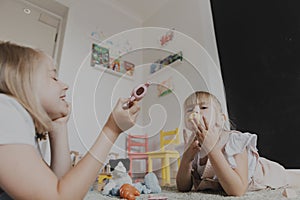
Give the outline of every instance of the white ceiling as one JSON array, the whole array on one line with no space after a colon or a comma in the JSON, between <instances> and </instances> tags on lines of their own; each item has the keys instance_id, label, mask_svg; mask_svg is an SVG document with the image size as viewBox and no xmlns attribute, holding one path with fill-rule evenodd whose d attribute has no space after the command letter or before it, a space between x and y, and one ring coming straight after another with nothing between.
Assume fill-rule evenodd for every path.
<instances>
[{"instance_id":1,"label":"white ceiling","mask_svg":"<svg viewBox=\"0 0 300 200\"><path fill-rule=\"evenodd\" d=\"M157 12L163 6L168 2L171 0L107 0L105 1L109 1L111 4L116 6L124 11L128 14L131 15L137 19L141 21L145 21L146 20Z\"/></svg>"},{"instance_id":2,"label":"white ceiling","mask_svg":"<svg viewBox=\"0 0 300 200\"><path fill-rule=\"evenodd\" d=\"M22 0L26 2L26 1L34 5L39 6L39 7L47 10L61 17L63 17L67 14L68 8L64 5L63 5L55 0Z\"/></svg>"},{"instance_id":3,"label":"white ceiling","mask_svg":"<svg viewBox=\"0 0 300 200\"><path fill-rule=\"evenodd\" d=\"M144 21L153 15L163 6L168 2L171 0L98 0L100 1L115 8L116 8L126 14L133 17L137 20L142 22ZM42 0L45 1L55 1L60 3L66 6L71 7L75 4L79 2L81 0ZM33 1L35 0L30 0Z\"/></svg>"}]
</instances>

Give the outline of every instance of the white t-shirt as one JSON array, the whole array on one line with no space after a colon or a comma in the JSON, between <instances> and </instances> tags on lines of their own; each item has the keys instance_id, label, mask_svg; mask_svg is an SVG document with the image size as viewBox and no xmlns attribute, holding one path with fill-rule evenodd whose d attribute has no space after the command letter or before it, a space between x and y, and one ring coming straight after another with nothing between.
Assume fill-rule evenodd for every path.
<instances>
[{"instance_id":1,"label":"white t-shirt","mask_svg":"<svg viewBox=\"0 0 300 200\"><path fill-rule=\"evenodd\" d=\"M36 139L35 127L32 119L30 115L20 103L14 98L4 94L0 94L0 145L5 144L28 144L34 146L39 153L38 146Z\"/></svg>"}]
</instances>

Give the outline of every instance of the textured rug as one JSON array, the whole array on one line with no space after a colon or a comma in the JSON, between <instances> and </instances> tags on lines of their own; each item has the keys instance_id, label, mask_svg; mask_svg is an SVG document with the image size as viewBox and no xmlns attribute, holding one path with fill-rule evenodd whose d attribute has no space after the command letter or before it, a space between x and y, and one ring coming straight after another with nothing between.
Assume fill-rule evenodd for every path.
<instances>
[{"instance_id":1,"label":"textured rug","mask_svg":"<svg viewBox=\"0 0 300 200\"><path fill-rule=\"evenodd\" d=\"M252 192L247 192L244 196L240 197L236 197L226 196L225 193L221 192L206 191L200 192L193 192L181 193L177 191L175 187L165 187L163 188L162 189L162 193L158 194L150 194L153 196L159 196L168 197L168 200L224 200L222 199L229 200L284 200L288 200L288 199L282 195L283 189L269 190L264 190ZM101 199L105 200L120 199L120 197L114 197L104 196L100 193L95 191L89 191L84 200L94 200ZM149 196L149 194L142 194L142 195L136 198L136 200L147 200ZM295 190L298 196L295 198L288 198L292 200L300 200L300 189L296 190Z\"/></svg>"}]
</instances>

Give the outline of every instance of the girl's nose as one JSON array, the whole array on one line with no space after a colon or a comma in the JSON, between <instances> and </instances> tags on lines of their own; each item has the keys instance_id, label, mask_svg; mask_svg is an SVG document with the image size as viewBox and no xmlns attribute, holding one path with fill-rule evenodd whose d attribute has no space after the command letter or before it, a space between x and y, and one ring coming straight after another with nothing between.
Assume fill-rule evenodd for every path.
<instances>
[{"instance_id":1,"label":"girl's nose","mask_svg":"<svg viewBox=\"0 0 300 200\"><path fill-rule=\"evenodd\" d=\"M200 106L199 105L195 105L194 109L193 107L193 112L200 113Z\"/></svg>"}]
</instances>

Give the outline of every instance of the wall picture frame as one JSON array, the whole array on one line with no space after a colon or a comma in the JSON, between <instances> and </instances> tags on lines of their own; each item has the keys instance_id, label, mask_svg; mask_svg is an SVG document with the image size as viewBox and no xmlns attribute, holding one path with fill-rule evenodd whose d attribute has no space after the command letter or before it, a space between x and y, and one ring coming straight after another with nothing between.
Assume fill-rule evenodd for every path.
<instances>
[{"instance_id":1,"label":"wall picture frame","mask_svg":"<svg viewBox=\"0 0 300 200\"><path fill-rule=\"evenodd\" d=\"M109 68L109 49L108 49L97 44L93 43L92 45L91 62L91 66L93 67L97 65L101 65L102 66L105 68Z\"/></svg>"}]
</instances>

